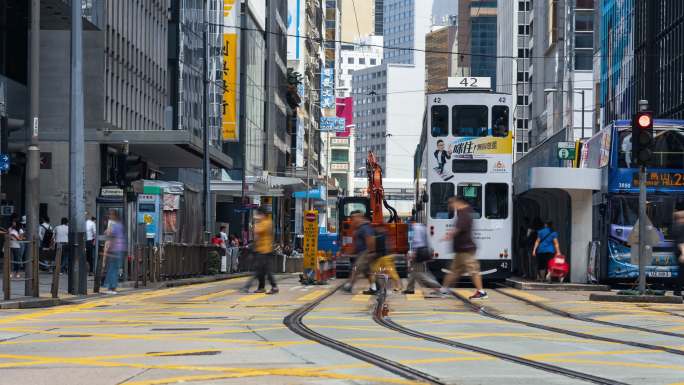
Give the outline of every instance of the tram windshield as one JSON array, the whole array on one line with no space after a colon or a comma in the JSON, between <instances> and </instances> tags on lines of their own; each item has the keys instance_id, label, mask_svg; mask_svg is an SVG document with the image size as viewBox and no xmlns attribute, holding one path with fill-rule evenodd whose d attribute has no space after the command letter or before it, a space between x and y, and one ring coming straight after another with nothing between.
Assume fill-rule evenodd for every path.
<instances>
[{"instance_id":1,"label":"tram windshield","mask_svg":"<svg viewBox=\"0 0 684 385\"><path fill-rule=\"evenodd\" d=\"M651 168L676 169L684 169L684 131L677 129L667 129L665 130L656 130L655 135L655 148L653 160L648 166ZM632 137L631 129L619 132L618 152L619 150L619 162L618 167L623 168L629 168L634 166L631 161Z\"/></svg>"},{"instance_id":2,"label":"tram windshield","mask_svg":"<svg viewBox=\"0 0 684 385\"><path fill-rule=\"evenodd\" d=\"M673 221L673 214L675 210L684 208L684 196L678 195L648 195L648 208L647 213L653 224L657 228L662 232L666 239L671 239L671 232ZM614 225L630 227L634 225L637 221L639 215L638 196L627 196L619 195L611 198L610 211L611 223Z\"/></svg>"}]
</instances>

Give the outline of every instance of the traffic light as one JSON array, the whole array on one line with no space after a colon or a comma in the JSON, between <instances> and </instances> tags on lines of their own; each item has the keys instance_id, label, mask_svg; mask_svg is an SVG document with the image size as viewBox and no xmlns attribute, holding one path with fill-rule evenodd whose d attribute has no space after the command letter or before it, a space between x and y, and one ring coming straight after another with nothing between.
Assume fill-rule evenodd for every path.
<instances>
[{"instance_id":1,"label":"traffic light","mask_svg":"<svg viewBox=\"0 0 684 385\"><path fill-rule=\"evenodd\" d=\"M130 186L131 182L145 178L145 162L137 155L132 155L120 154L118 161L118 181L120 186L123 187Z\"/></svg>"},{"instance_id":2,"label":"traffic light","mask_svg":"<svg viewBox=\"0 0 684 385\"><path fill-rule=\"evenodd\" d=\"M637 165L644 166L653 158L654 144L655 144L653 130L653 111L642 111L634 114L632 125L632 162Z\"/></svg>"}]
</instances>

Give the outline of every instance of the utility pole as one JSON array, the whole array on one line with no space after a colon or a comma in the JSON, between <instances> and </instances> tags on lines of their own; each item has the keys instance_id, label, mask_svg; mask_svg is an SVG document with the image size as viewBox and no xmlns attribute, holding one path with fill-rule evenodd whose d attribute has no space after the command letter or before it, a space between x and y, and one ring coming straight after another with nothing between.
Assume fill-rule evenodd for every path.
<instances>
[{"instance_id":1,"label":"utility pole","mask_svg":"<svg viewBox=\"0 0 684 385\"><path fill-rule=\"evenodd\" d=\"M203 107L204 105L203 114L204 133L203 142L203 181L204 195L203 199L204 217L204 243L208 242L210 238L210 234L212 230L211 217L211 202L210 177L209 128L209 74L208 67L209 63L208 36L209 32L208 15L209 9L208 0L204 0L204 4L203 17L204 21L203 50L204 57L203 64Z\"/></svg>"},{"instance_id":2,"label":"utility pole","mask_svg":"<svg viewBox=\"0 0 684 385\"><path fill-rule=\"evenodd\" d=\"M243 241L246 241L248 236L247 222L248 216L246 209L246 195L247 187L246 183L247 163L247 147L246 138L247 140L246 98L247 86L246 81L247 75L246 71L247 45L247 29L241 29L239 39L240 61L239 66L240 70L239 91L240 96L239 107L239 122L238 126L239 134L239 146L241 150L242 165L241 186L241 222ZM249 0L244 0L242 4L243 9L240 15L240 23L241 27L247 26L247 12L249 12Z\"/></svg>"},{"instance_id":3,"label":"utility pole","mask_svg":"<svg viewBox=\"0 0 684 385\"><path fill-rule=\"evenodd\" d=\"M38 255L39 249L34 242L38 239L39 213L40 175L39 123L39 97L40 75L40 0L31 0L31 18L29 72L30 93L29 120L27 126L27 130L29 138L29 144L27 150L26 193L27 232L29 242L29 254L33 263L26 266L27 277L38 279L38 277L33 277L33 272L38 271L31 266L38 262ZM32 281L26 280L26 292L33 296L38 296L38 285L31 285Z\"/></svg>"},{"instance_id":4,"label":"utility pole","mask_svg":"<svg viewBox=\"0 0 684 385\"><path fill-rule=\"evenodd\" d=\"M71 246L68 287L70 294L87 294L87 279L86 264L84 256L85 236L84 177L84 153L85 149L84 132L84 106L83 83L82 16L82 5L80 0L71 0L71 82L70 105L70 140L69 144L70 160L69 184L70 188L69 227Z\"/></svg>"}]
</instances>

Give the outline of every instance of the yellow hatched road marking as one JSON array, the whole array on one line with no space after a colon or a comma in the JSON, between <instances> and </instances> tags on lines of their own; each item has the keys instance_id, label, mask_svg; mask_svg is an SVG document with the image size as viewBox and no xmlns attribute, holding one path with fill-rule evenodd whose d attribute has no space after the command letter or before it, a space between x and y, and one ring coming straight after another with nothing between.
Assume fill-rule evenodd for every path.
<instances>
[{"instance_id":1,"label":"yellow hatched road marking","mask_svg":"<svg viewBox=\"0 0 684 385\"><path fill-rule=\"evenodd\" d=\"M205 301L216 298L225 296L231 294L235 293L237 291L234 289L227 289L229 290L225 290L217 292L199 296L192 298L191 301Z\"/></svg>"},{"instance_id":2,"label":"yellow hatched road marking","mask_svg":"<svg viewBox=\"0 0 684 385\"><path fill-rule=\"evenodd\" d=\"M420 290L415 290L415 293L406 295L406 299L409 301L417 301L422 300L424 299L424 295L422 291Z\"/></svg>"},{"instance_id":3,"label":"yellow hatched road marking","mask_svg":"<svg viewBox=\"0 0 684 385\"><path fill-rule=\"evenodd\" d=\"M511 294L512 295L531 301L536 302L548 302L549 300L548 298L536 295L521 290L515 289L507 288L505 289L501 289L502 292Z\"/></svg>"},{"instance_id":4,"label":"yellow hatched road marking","mask_svg":"<svg viewBox=\"0 0 684 385\"><path fill-rule=\"evenodd\" d=\"M371 296L363 294L357 294L352 297L352 301L355 302L367 302L368 300Z\"/></svg>"},{"instance_id":5,"label":"yellow hatched road marking","mask_svg":"<svg viewBox=\"0 0 684 385\"><path fill-rule=\"evenodd\" d=\"M259 293L257 294L250 294L245 296L238 299L238 302L242 303L246 303L255 301L263 298L267 296L265 293Z\"/></svg>"},{"instance_id":6,"label":"yellow hatched road marking","mask_svg":"<svg viewBox=\"0 0 684 385\"><path fill-rule=\"evenodd\" d=\"M298 298L297 301L312 301L322 296L328 292L327 290L316 290Z\"/></svg>"}]
</instances>

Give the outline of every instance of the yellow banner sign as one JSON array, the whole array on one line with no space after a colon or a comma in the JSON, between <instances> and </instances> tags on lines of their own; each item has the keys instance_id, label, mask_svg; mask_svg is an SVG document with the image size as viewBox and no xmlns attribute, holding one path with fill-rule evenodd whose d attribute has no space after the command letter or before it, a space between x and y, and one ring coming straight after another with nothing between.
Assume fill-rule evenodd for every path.
<instances>
[{"instance_id":1,"label":"yellow banner sign","mask_svg":"<svg viewBox=\"0 0 684 385\"><path fill-rule=\"evenodd\" d=\"M304 238L303 245L304 257L303 264L304 270L309 269L314 269L316 264L316 256L318 249L318 211L316 210L304 211L304 220L303 224Z\"/></svg>"},{"instance_id":2,"label":"yellow banner sign","mask_svg":"<svg viewBox=\"0 0 684 385\"><path fill-rule=\"evenodd\" d=\"M237 17L239 13L239 4L236 4L236 0L224 0L224 24L223 45L222 49L223 53L223 73L222 77L224 89L222 103L222 139L225 141L238 141L239 136L237 120L237 94L238 86L237 82L238 74L238 64L237 60L238 50Z\"/></svg>"}]
</instances>

